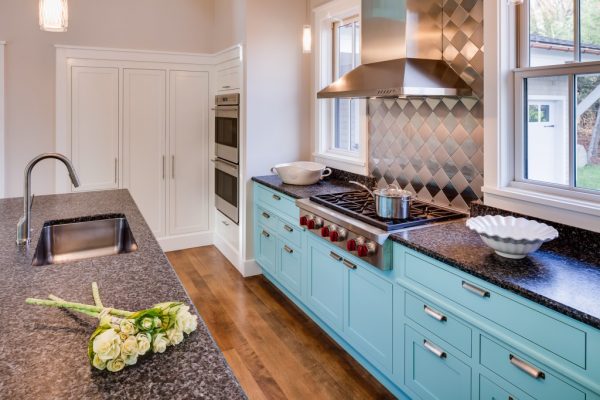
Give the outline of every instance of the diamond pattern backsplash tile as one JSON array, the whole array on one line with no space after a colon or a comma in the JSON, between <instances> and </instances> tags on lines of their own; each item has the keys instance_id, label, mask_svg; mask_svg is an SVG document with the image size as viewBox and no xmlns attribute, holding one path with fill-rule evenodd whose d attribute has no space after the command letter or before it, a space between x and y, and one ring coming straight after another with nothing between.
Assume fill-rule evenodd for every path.
<instances>
[{"instance_id":1,"label":"diamond pattern backsplash tile","mask_svg":"<svg viewBox=\"0 0 600 400\"><path fill-rule=\"evenodd\" d=\"M483 174L483 99L483 64L483 0L444 0L443 25L443 57L472 88L477 97L412 98L404 99L373 99L368 101L369 131L369 171L380 187L395 183L412 192L420 199L466 211L470 202L482 198Z\"/></svg>"}]
</instances>

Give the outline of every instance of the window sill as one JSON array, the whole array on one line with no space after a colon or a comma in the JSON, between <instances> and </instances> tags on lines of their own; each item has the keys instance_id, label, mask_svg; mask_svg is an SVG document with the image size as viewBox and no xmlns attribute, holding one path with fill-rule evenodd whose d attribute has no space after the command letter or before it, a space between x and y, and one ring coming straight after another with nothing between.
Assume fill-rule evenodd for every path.
<instances>
[{"instance_id":1,"label":"window sill","mask_svg":"<svg viewBox=\"0 0 600 400\"><path fill-rule=\"evenodd\" d=\"M577 199L540 192L535 190L512 187L495 187L483 186L484 203L491 206L544 219L593 231L600 232L600 202Z\"/></svg>"},{"instance_id":2,"label":"window sill","mask_svg":"<svg viewBox=\"0 0 600 400\"><path fill-rule=\"evenodd\" d=\"M315 160L323 163L330 167L361 175L368 176L368 165L366 161L353 157L332 153L312 153Z\"/></svg>"}]
</instances>

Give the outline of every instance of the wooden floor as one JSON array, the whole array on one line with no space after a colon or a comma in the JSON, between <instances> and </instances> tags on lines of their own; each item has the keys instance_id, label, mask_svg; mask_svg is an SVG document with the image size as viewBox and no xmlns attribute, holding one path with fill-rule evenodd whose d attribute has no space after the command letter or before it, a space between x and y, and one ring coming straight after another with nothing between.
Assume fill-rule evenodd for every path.
<instances>
[{"instance_id":1,"label":"wooden floor","mask_svg":"<svg viewBox=\"0 0 600 400\"><path fill-rule=\"evenodd\" d=\"M250 399L386 399L394 397L301 311L262 276L258 276L244 279L214 246L172 252L167 255L228 362Z\"/></svg>"}]
</instances>

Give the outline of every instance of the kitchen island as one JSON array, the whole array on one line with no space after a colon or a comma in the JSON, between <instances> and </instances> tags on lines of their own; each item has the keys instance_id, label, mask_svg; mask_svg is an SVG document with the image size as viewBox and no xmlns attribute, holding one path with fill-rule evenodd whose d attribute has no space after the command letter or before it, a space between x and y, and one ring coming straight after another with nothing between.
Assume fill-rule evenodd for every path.
<instances>
[{"instance_id":1,"label":"kitchen island","mask_svg":"<svg viewBox=\"0 0 600 400\"><path fill-rule=\"evenodd\" d=\"M163 301L182 301L189 304L193 313L198 313L127 190L109 191L35 197L32 209L32 239L29 247L20 247L15 244L16 224L23 211L23 198L0 200L0 265L2 277L0 281L0 312L2 323L2 334L0 338L0 397L36 399L155 398L182 399L202 398L225 399L245 399L245 395L204 323L199 317L198 329L178 345L168 348L166 353L142 357L136 365L115 373L93 369L87 360L87 342L98 323L93 318L63 310L26 305L24 300L29 297L45 298L49 293L71 301L93 304L90 284L97 281L104 305L131 310L144 309ZM139 249L132 253L88 259L56 265L32 266L32 259L44 221L113 213L125 214Z\"/></svg>"}]
</instances>

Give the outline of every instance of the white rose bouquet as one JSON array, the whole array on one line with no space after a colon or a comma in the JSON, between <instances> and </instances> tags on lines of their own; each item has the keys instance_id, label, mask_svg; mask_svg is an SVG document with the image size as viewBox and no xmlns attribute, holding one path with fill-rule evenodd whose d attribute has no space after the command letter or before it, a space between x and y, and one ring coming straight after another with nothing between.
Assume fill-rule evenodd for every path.
<instances>
[{"instance_id":1,"label":"white rose bouquet","mask_svg":"<svg viewBox=\"0 0 600 400\"><path fill-rule=\"evenodd\" d=\"M151 351L155 353L163 353L168 347L181 343L184 339L184 334L188 335L197 329L197 317L191 314L188 306L180 302L168 302L158 304L149 309L134 312L104 307L100 299L98 287L95 281L92 285L92 293L96 305L90 305L66 301L53 295L48 296L50 300L27 298L26 303L36 305L64 308L91 316L99 319L99 324L88 343L88 355L91 365L100 370L106 369L111 372L117 372L128 366L136 364L139 358Z\"/></svg>"}]
</instances>

